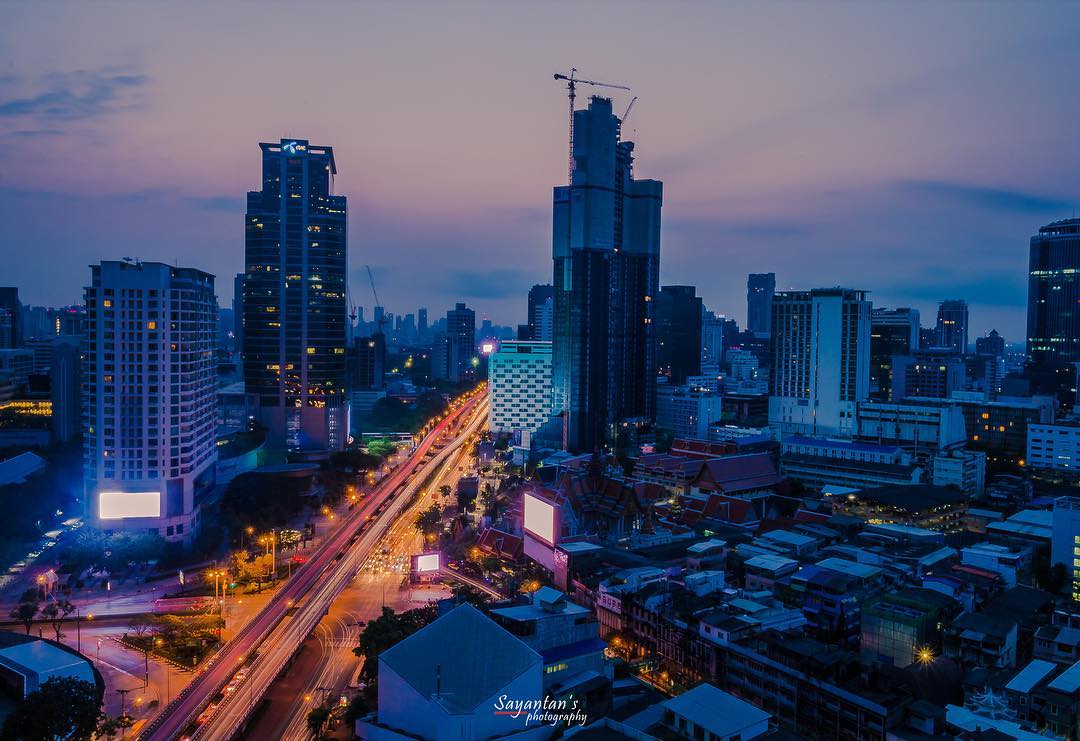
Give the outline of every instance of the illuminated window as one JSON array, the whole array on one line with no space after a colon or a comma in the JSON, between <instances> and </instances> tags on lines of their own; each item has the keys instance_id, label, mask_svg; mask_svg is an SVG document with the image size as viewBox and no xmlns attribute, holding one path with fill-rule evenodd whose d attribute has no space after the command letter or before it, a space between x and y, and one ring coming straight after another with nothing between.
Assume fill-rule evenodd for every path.
<instances>
[{"instance_id":1,"label":"illuminated window","mask_svg":"<svg viewBox=\"0 0 1080 741\"><path fill-rule=\"evenodd\" d=\"M148 321L147 324L147 329L150 330L156 330L157 328L157 322L155 321Z\"/></svg>"},{"instance_id":2,"label":"illuminated window","mask_svg":"<svg viewBox=\"0 0 1080 741\"><path fill-rule=\"evenodd\" d=\"M110 299L104 299L103 302L103 307L108 308L112 307L112 300Z\"/></svg>"}]
</instances>

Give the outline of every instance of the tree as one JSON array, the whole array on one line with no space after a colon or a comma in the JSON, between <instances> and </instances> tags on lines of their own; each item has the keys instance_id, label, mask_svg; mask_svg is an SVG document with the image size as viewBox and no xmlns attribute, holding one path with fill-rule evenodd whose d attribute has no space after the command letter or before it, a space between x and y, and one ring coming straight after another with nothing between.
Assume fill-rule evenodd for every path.
<instances>
[{"instance_id":1,"label":"tree","mask_svg":"<svg viewBox=\"0 0 1080 741\"><path fill-rule=\"evenodd\" d=\"M235 477L229 484L220 504L221 519L231 533L238 533L245 527L252 526L258 531L264 531L283 526L295 518L303 508L304 503L291 482L285 479L249 472Z\"/></svg>"},{"instance_id":2,"label":"tree","mask_svg":"<svg viewBox=\"0 0 1080 741\"><path fill-rule=\"evenodd\" d=\"M360 636L358 647L354 648L354 653L364 659L361 675L367 683L373 682L377 675L377 657L381 652L390 648L414 633L434 620L436 616L436 609L433 605L407 611L399 614L390 608L383 606L381 616L368 622Z\"/></svg>"},{"instance_id":3,"label":"tree","mask_svg":"<svg viewBox=\"0 0 1080 741\"><path fill-rule=\"evenodd\" d=\"M154 617L146 614L139 614L131 617L128 623L128 627L136 636L141 637L145 635L156 623Z\"/></svg>"},{"instance_id":4,"label":"tree","mask_svg":"<svg viewBox=\"0 0 1080 741\"><path fill-rule=\"evenodd\" d=\"M441 496L445 498L450 496L453 490L451 486L447 484L444 484L439 486L438 490Z\"/></svg>"},{"instance_id":5,"label":"tree","mask_svg":"<svg viewBox=\"0 0 1080 741\"><path fill-rule=\"evenodd\" d=\"M102 719L98 726L96 733L99 738L113 739L117 736L122 734L123 729L131 728L134 724L134 720L128 715L116 717L106 717Z\"/></svg>"},{"instance_id":6,"label":"tree","mask_svg":"<svg viewBox=\"0 0 1080 741\"><path fill-rule=\"evenodd\" d=\"M325 706L319 706L311 710L307 716L307 725L316 740L324 737L324 727L329 719L331 714L330 709Z\"/></svg>"},{"instance_id":7,"label":"tree","mask_svg":"<svg viewBox=\"0 0 1080 741\"><path fill-rule=\"evenodd\" d=\"M442 519L442 514L441 509L436 503L417 514L414 524L415 529L425 535L430 535L438 532Z\"/></svg>"},{"instance_id":8,"label":"tree","mask_svg":"<svg viewBox=\"0 0 1080 741\"><path fill-rule=\"evenodd\" d=\"M50 741L54 739L90 739L98 727L98 722L102 715L97 689L93 683L70 677L54 677L41 684L38 690L29 694L7 718L3 726L2 738L23 741Z\"/></svg>"},{"instance_id":9,"label":"tree","mask_svg":"<svg viewBox=\"0 0 1080 741\"><path fill-rule=\"evenodd\" d=\"M383 459L387 458L396 453L397 449L397 445L391 441L386 439L375 439L368 442L366 446L369 454ZM404 402L398 402L400 405Z\"/></svg>"},{"instance_id":10,"label":"tree","mask_svg":"<svg viewBox=\"0 0 1080 741\"><path fill-rule=\"evenodd\" d=\"M64 620L75 610L75 605L65 598L48 603L45 607L41 609L41 615L47 619L51 624L56 636L56 641L60 642L63 634L62 629Z\"/></svg>"},{"instance_id":11,"label":"tree","mask_svg":"<svg viewBox=\"0 0 1080 741\"><path fill-rule=\"evenodd\" d=\"M11 618L20 622L24 625L27 636L29 634L40 605L39 598L39 593L37 589L27 589L20 597L18 605L9 613Z\"/></svg>"}]
</instances>

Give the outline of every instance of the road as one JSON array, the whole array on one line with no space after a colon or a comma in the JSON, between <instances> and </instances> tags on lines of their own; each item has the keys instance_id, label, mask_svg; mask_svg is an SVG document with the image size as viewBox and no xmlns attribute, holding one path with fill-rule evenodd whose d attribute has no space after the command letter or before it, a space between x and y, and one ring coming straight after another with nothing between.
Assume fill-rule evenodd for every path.
<instances>
[{"instance_id":1,"label":"road","mask_svg":"<svg viewBox=\"0 0 1080 741\"><path fill-rule=\"evenodd\" d=\"M360 659L352 653L359 637L358 620L368 621L378 616L385 605L400 611L420 606L426 602L451 596L451 591L441 586L402 588L402 581L408 578L412 556L425 550L422 536L414 527L416 515L436 502L444 503L437 493L440 486L454 487L470 464L469 445L463 445L436 468L434 476L413 501L386 529L378 544L366 557L357 576L334 603L297 661L275 684L267 696L270 702L260 713L257 721L246 730L244 738L254 741L268 738L307 741L310 737L306 719L309 711L329 698L344 696L360 668ZM473 420L461 434L466 439L486 423L485 409L479 406ZM426 470L412 482L409 489L414 492L428 476Z\"/></svg>"},{"instance_id":2,"label":"road","mask_svg":"<svg viewBox=\"0 0 1080 741\"><path fill-rule=\"evenodd\" d=\"M369 526L371 522L393 516L404 507L405 500L395 495L438 442L457 431L462 418L485 398L481 392L456 407L430 430L407 460L381 481L347 517L338 530L332 533L290 580L281 587L267 605L234 639L223 646L184 690L141 734L140 738L164 741L179 738L200 716L207 720L200 729L200 737L228 738L241 727L250 710L354 574L363 556L377 540L377 531ZM228 697L237 700L212 709L207 707L239 673L243 675L238 688ZM447 455L453 448L447 447L436 454L434 461Z\"/></svg>"}]
</instances>

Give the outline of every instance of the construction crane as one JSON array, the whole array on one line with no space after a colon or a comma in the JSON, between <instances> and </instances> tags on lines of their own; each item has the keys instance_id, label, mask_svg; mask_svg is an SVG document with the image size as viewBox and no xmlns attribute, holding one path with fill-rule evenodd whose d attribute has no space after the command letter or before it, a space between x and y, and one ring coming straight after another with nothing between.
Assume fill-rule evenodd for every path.
<instances>
[{"instance_id":1,"label":"construction crane","mask_svg":"<svg viewBox=\"0 0 1080 741\"><path fill-rule=\"evenodd\" d=\"M566 80L569 102L569 149L568 172L568 183L574 169L573 147L574 143L574 115L576 95L576 86L580 84L618 89L629 91L630 87L621 85L576 78L576 68L571 68L570 75L555 73L554 80Z\"/></svg>"},{"instance_id":2,"label":"construction crane","mask_svg":"<svg viewBox=\"0 0 1080 741\"><path fill-rule=\"evenodd\" d=\"M636 95L631 100L621 118L621 125L625 125L626 122L638 98Z\"/></svg>"},{"instance_id":3,"label":"construction crane","mask_svg":"<svg viewBox=\"0 0 1080 741\"><path fill-rule=\"evenodd\" d=\"M375 302L375 307L381 307L375 284L373 277L372 271L369 265L365 265ZM383 325L386 320L384 311L383 314L380 314L377 319L377 332L382 334Z\"/></svg>"}]
</instances>

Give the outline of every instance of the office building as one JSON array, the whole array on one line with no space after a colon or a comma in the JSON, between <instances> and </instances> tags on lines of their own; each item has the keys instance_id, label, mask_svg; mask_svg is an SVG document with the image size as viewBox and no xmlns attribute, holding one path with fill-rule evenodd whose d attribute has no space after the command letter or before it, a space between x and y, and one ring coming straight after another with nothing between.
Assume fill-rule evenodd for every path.
<instances>
[{"instance_id":1,"label":"office building","mask_svg":"<svg viewBox=\"0 0 1080 741\"><path fill-rule=\"evenodd\" d=\"M359 337L354 340L351 360L352 364L350 375L351 389L380 389L384 386L386 357L386 347L385 336L381 333L376 333L368 337Z\"/></svg>"},{"instance_id":2,"label":"office building","mask_svg":"<svg viewBox=\"0 0 1080 741\"><path fill-rule=\"evenodd\" d=\"M724 398L718 393L702 389L661 383L657 387L657 400L656 423L657 427L672 432L675 438L703 440L708 439L711 424L722 419Z\"/></svg>"},{"instance_id":3,"label":"office building","mask_svg":"<svg viewBox=\"0 0 1080 741\"><path fill-rule=\"evenodd\" d=\"M920 314L918 310L909 308L885 309L876 309L872 310L871 333L871 386L870 397L879 401L888 401L892 399L893 358L897 356L907 356L919 349Z\"/></svg>"},{"instance_id":4,"label":"office building","mask_svg":"<svg viewBox=\"0 0 1080 741\"><path fill-rule=\"evenodd\" d=\"M933 398L948 398L956 391L962 388L965 380L965 368L962 358L951 348L928 348L914 352L910 356L893 356L891 378L892 382L891 399L897 401L912 397Z\"/></svg>"},{"instance_id":5,"label":"office building","mask_svg":"<svg viewBox=\"0 0 1080 741\"><path fill-rule=\"evenodd\" d=\"M22 346L22 310L17 287L0 287L0 349L13 349Z\"/></svg>"},{"instance_id":6,"label":"office building","mask_svg":"<svg viewBox=\"0 0 1080 741\"><path fill-rule=\"evenodd\" d=\"M473 378L475 373L476 341L475 312L462 303L457 303L454 309L447 311L445 333L436 339L432 357L432 372L433 378L459 383L465 382Z\"/></svg>"},{"instance_id":7,"label":"office building","mask_svg":"<svg viewBox=\"0 0 1080 741\"><path fill-rule=\"evenodd\" d=\"M528 313L527 322L529 329L527 339L542 341L551 341L554 305L553 288L550 284L536 284L530 290L528 296Z\"/></svg>"},{"instance_id":8,"label":"office building","mask_svg":"<svg viewBox=\"0 0 1080 741\"><path fill-rule=\"evenodd\" d=\"M948 348L962 357L968 350L968 307L965 300L946 300L939 303L935 331L935 346L943 348Z\"/></svg>"},{"instance_id":9,"label":"office building","mask_svg":"<svg viewBox=\"0 0 1080 741\"><path fill-rule=\"evenodd\" d=\"M769 401L769 424L784 433L817 435L852 434L856 404L868 398L870 345L871 304L865 291L839 288L777 293L774 297L771 334L773 359L771 373L772 396Z\"/></svg>"},{"instance_id":10,"label":"office building","mask_svg":"<svg viewBox=\"0 0 1080 741\"><path fill-rule=\"evenodd\" d=\"M737 331L732 320L728 320L722 315L718 316L713 311L704 311L701 322L701 359L703 363L718 366L724 362L728 342Z\"/></svg>"},{"instance_id":11,"label":"office building","mask_svg":"<svg viewBox=\"0 0 1080 741\"><path fill-rule=\"evenodd\" d=\"M551 416L552 390L552 351L550 342L532 341L502 342L497 350L489 358L489 395L491 406L489 417L489 429L493 432L537 431Z\"/></svg>"},{"instance_id":12,"label":"office building","mask_svg":"<svg viewBox=\"0 0 1080 741\"><path fill-rule=\"evenodd\" d=\"M344 446L348 430L346 418L346 197L333 194L333 178L337 171L332 149L286 138L277 143L262 143L262 190L248 193L246 223L246 273L243 283L243 371L247 392L259 394L262 420L268 429L270 446L292 448L310 446L338 450Z\"/></svg>"},{"instance_id":13,"label":"office building","mask_svg":"<svg viewBox=\"0 0 1080 741\"><path fill-rule=\"evenodd\" d=\"M768 335L771 330L771 318L773 299L775 292L775 273L766 273L764 274L749 274L747 282L747 331L760 335Z\"/></svg>"},{"instance_id":14,"label":"office building","mask_svg":"<svg viewBox=\"0 0 1080 741\"><path fill-rule=\"evenodd\" d=\"M659 374L668 376L672 384L683 384L689 376L699 374L701 369L702 339L702 316L703 310L701 298L696 296L694 286L664 286L656 296L654 310L657 344L657 359Z\"/></svg>"},{"instance_id":15,"label":"office building","mask_svg":"<svg viewBox=\"0 0 1080 741\"><path fill-rule=\"evenodd\" d=\"M889 402L865 401L857 405L854 440L901 447L918 461L924 462L934 456L947 451L963 448L966 441L965 417L958 402L935 399L918 399L905 401Z\"/></svg>"},{"instance_id":16,"label":"office building","mask_svg":"<svg viewBox=\"0 0 1080 741\"><path fill-rule=\"evenodd\" d=\"M986 336L977 338L975 343L976 347L975 368L976 376L983 379L985 390L994 396L1002 391L1005 373L1005 340L996 330L992 330Z\"/></svg>"},{"instance_id":17,"label":"office building","mask_svg":"<svg viewBox=\"0 0 1080 741\"><path fill-rule=\"evenodd\" d=\"M1037 234L1031 238L1029 250L1029 280L1027 318L1027 353L1034 365L1041 368L1055 368L1067 366L1080 360L1080 314L1074 309L1080 301L1080 217L1053 222L1040 228Z\"/></svg>"},{"instance_id":18,"label":"office building","mask_svg":"<svg viewBox=\"0 0 1080 741\"><path fill-rule=\"evenodd\" d=\"M573 112L573 165L570 184L553 189L553 281L554 291L553 380L556 411L564 414L564 446L571 451L590 451L614 439L618 423L630 419L650 419L654 412L656 369L653 303L658 291L662 182L633 178L634 143L620 140L621 120L613 113L610 99L592 97L587 109Z\"/></svg>"},{"instance_id":19,"label":"office building","mask_svg":"<svg viewBox=\"0 0 1080 741\"><path fill-rule=\"evenodd\" d=\"M234 278L234 295L232 303L233 315L233 347L238 353L242 353L243 343L243 290L245 273L239 273Z\"/></svg>"},{"instance_id":20,"label":"office building","mask_svg":"<svg viewBox=\"0 0 1080 741\"><path fill-rule=\"evenodd\" d=\"M429 331L428 320L428 309L423 307L418 309L417 314L417 343L425 343L428 338Z\"/></svg>"},{"instance_id":21,"label":"office building","mask_svg":"<svg viewBox=\"0 0 1080 741\"><path fill-rule=\"evenodd\" d=\"M52 437L53 442L66 442L79 433L82 419L82 400L81 393L82 371L82 358L79 338L64 337L53 340L53 346L49 365Z\"/></svg>"},{"instance_id":22,"label":"office building","mask_svg":"<svg viewBox=\"0 0 1080 741\"><path fill-rule=\"evenodd\" d=\"M84 486L89 518L99 529L153 531L172 541L191 538L197 520L197 503L214 483L216 399L215 347L216 324L213 276L201 271L162 264L108 261L92 266L92 284L84 290L88 312L88 335L83 377L85 477Z\"/></svg>"}]
</instances>

